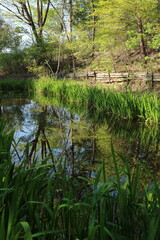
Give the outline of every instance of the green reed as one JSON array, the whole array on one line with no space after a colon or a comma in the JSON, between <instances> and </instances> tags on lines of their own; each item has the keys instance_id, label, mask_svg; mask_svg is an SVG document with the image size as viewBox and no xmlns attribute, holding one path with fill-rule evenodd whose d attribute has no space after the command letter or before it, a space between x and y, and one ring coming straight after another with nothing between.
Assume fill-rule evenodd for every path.
<instances>
[{"instance_id":1,"label":"green reed","mask_svg":"<svg viewBox=\"0 0 160 240\"><path fill-rule=\"evenodd\" d=\"M104 160L95 176L89 178L82 176L76 176L69 175L66 164L60 162L55 166L48 164L49 157L45 159L41 162L37 161L29 167L28 160L14 163L12 159L11 146L13 138L13 132L8 131L4 121L0 120L0 125L0 216L0 232L1 240L8 240L25 239L30 240L34 239L39 240L63 240L74 239L87 240L134 239L139 240L143 239L152 240L158 240L160 236L160 191L159 186L152 175L140 164L137 164L134 169L131 169L125 157L115 152L112 145L111 146L115 172L115 176L110 178L106 175L105 164ZM150 182L143 184L144 172L150 176ZM123 169L119 169L117 163L117 157L123 162Z\"/></svg>"},{"instance_id":2,"label":"green reed","mask_svg":"<svg viewBox=\"0 0 160 240\"><path fill-rule=\"evenodd\" d=\"M72 103L84 106L89 109L93 111L102 112L106 112L111 113L119 117L124 118L133 119L142 121L153 122L160 122L160 101L156 93L152 94L148 93L134 93L130 91L126 91L122 92L101 87L92 87L83 82L79 82L68 80L59 80L52 78L47 78L43 77L39 79L29 80L1 80L0 83L0 91L11 91L15 90L26 91L33 91L37 93L46 94L51 96L58 97L60 101L65 102Z\"/></svg>"},{"instance_id":3,"label":"green reed","mask_svg":"<svg viewBox=\"0 0 160 240\"><path fill-rule=\"evenodd\" d=\"M5 78L7 79L0 80L0 91L29 91L33 90L33 81L30 79L15 79Z\"/></svg>"},{"instance_id":4,"label":"green reed","mask_svg":"<svg viewBox=\"0 0 160 240\"><path fill-rule=\"evenodd\" d=\"M58 97L61 101L70 103L73 102L79 105L86 105L88 109L93 110L91 111L106 112L111 113L119 117L123 118L134 119L143 121L154 122L160 122L160 100L156 94L142 93L144 94L138 93L134 93L130 91L121 92L116 90L112 90L100 87L92 87L86 84L78 83L74 81L66 81L68 80L60 81L55 81L52 79L43 78L33 82L35 91L52 96Z\"/></svg>"}]
</instances>

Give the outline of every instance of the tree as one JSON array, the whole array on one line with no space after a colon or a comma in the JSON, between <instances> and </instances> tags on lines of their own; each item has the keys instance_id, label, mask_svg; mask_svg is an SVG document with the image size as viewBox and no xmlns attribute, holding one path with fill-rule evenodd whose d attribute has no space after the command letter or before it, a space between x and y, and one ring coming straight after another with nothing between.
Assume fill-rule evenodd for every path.
<instances>
[{"instance_id":1,"label":"tree","mask_svg":"<svg viewBox=\"0 0 160 240\"><path fill-rule=\"evenodd\" d=\"M145 62L149 53L154 49L159 48L160 44L158 44L159 36L158 30L159 28L158 1L159 0L134 0L136 1L128 0L101 0L97 1L96 0L94 13L92 13L96 18L95 24L96 34L95 39L95 43L98 47L98 52L104 56L104 61L100 56L99 58L102 63L107 65L107 69L114 66L113 61L117 60L121 61L122 58L119 53L121 52L128 58L128 53L130 53L130 50L136 50L141 55L141 59Z\"/></svg>"},{"instance_id":2,"label":"tree","mask_svg":"<svg viewBox=\"0 0 160 240\"><path fill-rule=\"evenodd\" d=\"M17 48L20 44L21 36L19 34L19 28L14 28L12 27L1 18L0 19L0 34L1 32L0 37L0 52L3 52L1 51L7 48L10 49L12 48L13 49Z\"/></svg>"},{"instance_id":3,"label":"tree","mask_svg":"<svg viewBox=\"0 0 160 240\"><path fill-rule=\"evenodd\" d=\"M57 50L58 54L56 54L59 62L57 69L59 69L61 59L63 61L65 57L69 65L72 70L75 71L76 58L79 62L83 61L83 56L88 54L89 50L91 51L91 41L92 39L91 28L86 24L90 17L89 12L91 8L90 1L86 0L79 1L75 0L76 1L70 0L59 0L57 5L51 0L51 6L49 16L49 20L47 24L47 30L49 37L51 43L57 41ZM48 29L48 24L49 26L49 32Z\"/></svg>"},{"instance_id":4,"label":"tree","mask_svg":"<svg viewBox=\"0 0 160 240\"><path fill-rule=\"evenodd\" d=\"M41 44L43 40L43 30L46 23L47 18L49 10L50 4L50 0L42 1L44 0L33 0L35 1L27 0L9 0L6 2L5 0L5 3L0 3L0 7L1 5L6 11L10 13L15 17L24 23L30 26L30 27L35 38L37 44Z\"/></svg>"},{"instance_id":5,"label":"tree","mask_svg":"<svg viewBox=\"0 0 160 240\"><path fill-rule=\"evenodd\" d=\"M159 16L158 15L158 11L157 7L158 5L158 1L156 0L137 0L133 1L129 0L128 1L124 0L119 0L119 3L123 9L122 11L123 21L125 24L129 41L126 43L131 43L131 44L135 42L135 46L138 45L142 56L145 57L148 55L148 42L152 40L153 35L152 35L150 30L155 28L156 24L157 26Z\"/></svg>"},{"instance_id":6,"label":"tree","mask_svg":"<svg viewBox=\"0 0 160 240\"><path fill-rule=\"evenodd\" d=\"M22 30L18 27L15 28L7 23L1 18L0 19L0 64L0 75L7 74L19 71L19 67L18 69L17 66L21 67L21 71L25 70L24 69L23 61L24 57L24 55L19 49L21 41L21 34L20 30Z\"/></svg>"}]
</instances>

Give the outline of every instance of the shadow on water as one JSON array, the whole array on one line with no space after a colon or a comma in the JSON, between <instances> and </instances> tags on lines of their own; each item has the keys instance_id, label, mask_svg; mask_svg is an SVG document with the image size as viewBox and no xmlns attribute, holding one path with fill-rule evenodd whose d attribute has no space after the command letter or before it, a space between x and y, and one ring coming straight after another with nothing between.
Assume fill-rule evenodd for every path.
<instances>
[{"instance_id":1,"label":"shadow on water","mask_svg":"<svg viewBox=\"0 0 160 240\"><path fill-rule=\"evenodd\" d=\"M58 99L51 99L44 97L40 97L36 96L35 99L20 96L15 98L0 98L0 116L4 116L8 121L11 128L15 128L15 139L20 158L25 158L30 166L34 161L48 159L48 162L52 163L55 171L60 162L65 164L67 170L70 175L75 176L81 175L89 177L95 174L99 164L105 158L106 166L106 171L109 176L113 176L113 165L111 149L111 139L116 151L122 153L129 161L133 167L139 162L145 163L148 168L157 175L160 167L159 160L160 150L159 152L160 140L160 134L159 125L152 125L148 126L146 123L134 122L130 120L121 119L107 113L97 113L92 109L88 109L84 106L78 106L74 103L67 104L58 102ZM121 163L119 160L118 164L121 168Z\"/></svg>"}]
</instances>

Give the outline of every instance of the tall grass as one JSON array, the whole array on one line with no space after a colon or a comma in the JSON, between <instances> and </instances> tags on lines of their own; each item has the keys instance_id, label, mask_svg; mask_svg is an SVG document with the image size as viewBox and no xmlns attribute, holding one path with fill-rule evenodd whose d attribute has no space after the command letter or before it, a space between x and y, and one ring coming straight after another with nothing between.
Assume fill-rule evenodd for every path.
<instances>
[{"instance_id":1,"label":"tall grass","mask_svg":"<svg viewBox=\"0 0 160 240\"><path fill-rule=\"evenodd\" d=\"M15 79L5 78L7 79L0 80L0 91L33 91L33 80L29 79Z\"/></svg>"},{"instance_id":2,"label":"tall grass","mask_svg":"<svg viewBox=\"0 0 160 240\"><path fill-rule=\"evenodd\" d=\"M133 119L142 121L153 122L160 122L160 101L156 93L155 94L143 93L144 94L138 93L134 93L130 91L120 92L116 90L112 90L99 87L91 87L86 84L80 84L73 81L67 82L69 81L54 81L50 79L43 78L34 82L34 87L35 91L52 96L58 97L61 101L70 103L73 102L79 105L86 105L88 109L93 111L104 112L108 112L120 117L123 118Z\"/></svg>"},{"instance_id":3,"label":"tall grass","mask_svg":"<svg viewBox=\"0 0 160 240\"><path fill-rule=\"evenodd\" d=\"M156 93L155 94L143 93L134 93L130 91L120 92L116 90L113 90L100 87L92 87L84 83L80 82L64 80L56 80L52 78L43 78L39 79L31 80L17 80L19 81L11 80L0 81L0 91L12 91L14 90L27 91L31 90L37 93L46 94L52 96L58 97L60 101L65 102L72 103L84 106L89 109L93 111L101 112L106 113L106 112L111 113L119 117L123 118L134 119L142 121L153 122L160 122L160 101Z\"/></svg>"},{"instance_id":4,"label":"tall grass","mask_svg":"<svg viewBox=\"0 0 160 240\"><path fill-rule=\"evenodd\" d=\"M75 177L68 174L65 164L60 163L53 168L53 164L47 164L47 158L40 163L38 160L30 168L25 160L18 164L13 163L10 151L13 138L13 132L7 132L5 123L0 121L0 145L1 143L0 162L0 236L1 240L31 239L42 240L66 240L71 239L88 240L133 239L139 240L143 239L152 240L159 240L160 236L160 190L158 184L152 175L150 176L151 182L143 185L143 172L146 171L141 165L137 165L135 169L131 169L126 159L114 151L111 145L115 172L115 177L109 179L106 175L104 160L95 177L89 178L82 176ZM123 169L118 169L117 162L117 158L120 158L123 163Z\"/></svg>"}]
</instances>

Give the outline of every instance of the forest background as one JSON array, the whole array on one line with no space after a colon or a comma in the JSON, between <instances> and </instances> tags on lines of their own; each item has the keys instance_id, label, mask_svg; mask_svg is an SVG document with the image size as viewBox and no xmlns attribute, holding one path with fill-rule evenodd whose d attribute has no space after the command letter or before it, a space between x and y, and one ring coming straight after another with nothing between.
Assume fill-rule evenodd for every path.
<instances>
[{"instance_id":1,"label":"forest background","mask_svg":"<svg viewBox=\"0 0 160 240\"><path fill-rule=\"evenodd\" d=\"M0 75L17 74L24 75L29 73L37 75L52 74L59 74L78 71L83 69L91 70L112 72L141 71L159 71L160 53L160 0L62 0L1 0L0 7Z\"/></svg>"}]
</instances>

